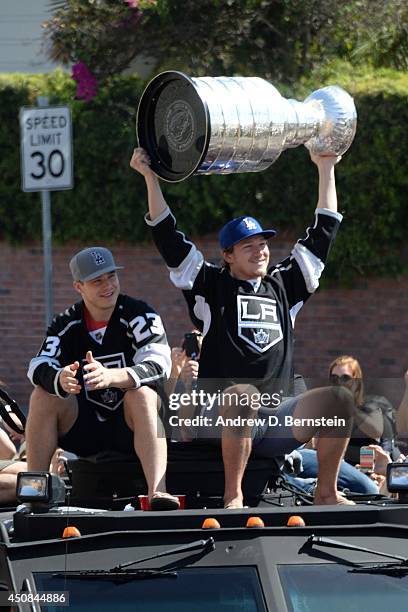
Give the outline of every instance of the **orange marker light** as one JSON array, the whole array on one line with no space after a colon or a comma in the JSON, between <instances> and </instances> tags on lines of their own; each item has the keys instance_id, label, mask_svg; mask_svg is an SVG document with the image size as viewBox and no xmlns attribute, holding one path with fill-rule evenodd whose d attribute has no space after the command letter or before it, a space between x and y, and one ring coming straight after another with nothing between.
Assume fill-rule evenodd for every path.
<instances>
[{"instance_id":1,"label":"orange marker light","mask_svg":"<svg viewBox=\"0 0 408 612\"><path fill-rule=\"evenodd\" d=\"M212 518L207 518L203 521L201 529L217 529L221 527L219 522L214 518L210 517Z\"/></svg>"},{"instance_id":2,"label":"orange marker light","mask_svg":"<svg viewBox=\"0 0 408 612\"><path fill-rule=\"evenodd\" d=\"M291 515L293 516L290 516L287 522L287 526L294 527L300 527L305 526L305 522L301 516L295 515Z\"/></svg>"},{"instance_id":3,"label":"orange marker light","mask_svg":"<svg viewBox=\"0 0 408 612\"><path fill-rule=\"evenodd\" d=\"M265 525L263 521L260 517L256 516L253 516L248 518L246 525L247 528L260 528L265 527Z\"/></svg>"},{"instance_id":4,"label":"orange marker light","mask_svg":"<svg viewBox=\"0 0 408 612\"><path fill-rule=\"evenodd\" d=\"M74 526L67 526L64 530L62 536L64 538L78 537L82 535L81 534L79 530Z\"/></svg>"}]
</instances>

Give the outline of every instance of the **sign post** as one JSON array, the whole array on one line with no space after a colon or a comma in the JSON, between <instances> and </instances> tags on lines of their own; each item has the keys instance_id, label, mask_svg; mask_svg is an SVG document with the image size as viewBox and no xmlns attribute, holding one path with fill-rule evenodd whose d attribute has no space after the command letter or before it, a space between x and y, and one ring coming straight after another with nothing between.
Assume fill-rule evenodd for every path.
<instances>
[{"instance_id":1,"label":"sign post","mask_svg":"<svg viewBox=\"0 0 408 612\"><path fill-rule=\"evenodd\" d=\"M62 106L48 107L48 98L38 97L38 107L24 107L20 109L21 158L22 180L22 189L27 192L34 191L41 191L45 295L46 311L46 325L50 325L53 315L52 272L52 243L51 200L50 191L70 189L73 187L72 130L70 108Z\"/></svg>"},{"instance_id":2,"label":"sign post","mask_svg":"<svg viewBox=\"0 0 408 612\"><path fill-rule=\"evenodd\" d=\"M45 309L46 327L51 323L53 316L53 293L52 280L53 276L52 267L52 232L51 209L51 203L50 192L46 190L41 191L42 213L43 252L44 281L45 299Z\"/></svg>"}]
</instances>

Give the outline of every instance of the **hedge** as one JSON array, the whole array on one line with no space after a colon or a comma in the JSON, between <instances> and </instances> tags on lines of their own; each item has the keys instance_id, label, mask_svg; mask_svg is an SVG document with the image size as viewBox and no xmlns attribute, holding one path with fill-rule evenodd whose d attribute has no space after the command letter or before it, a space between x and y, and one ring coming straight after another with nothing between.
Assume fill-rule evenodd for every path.
<instances>
[{"instance_id":1,"label":"hedge","mask_svg":"<svg viewBox=\"0 0 408 612\"><path fill-rule=\"evenodd\" d=\"M149 236L142 219L146 206L144 180L129 169L129 159L135 143L135 116L139 97L145 84L136 77L118 77L102 88L91 104L75 100L75 85L66 73L57 71L48 75L0 75L0 239L15 244L41 239L40 194L21 192L18 112L21 106L36 105L36 95L48 95L51 104L69 104L73 115L75 187L69 191L54 192L52 197L53 242L109 243L146 241ZM344 282L358 275L393 275L406 272L401 258L408 228L408 212L406 204L407 182L406 176L407 156L404 140L404 126L408 120L406 100L408 89L408 74L385 69L375 72L369 68L356 70L346 64L324 69L298 84L295 91L288 91L276 85L283 95L301 100L314 89L329 83L338 83L354 96L358 113L358 127L354 143L337 168L339 206L344 218L340 235L333 249L327 276ZM233 216L245 213L256 215L263 222L295 235L309 222L317 197L316 170L303 146L284 152L271 168L261 173L224 176L198 176L177 184L165 184L163 189L183 228L193 236L211 233Z\"/></svg>"}]
</instances>

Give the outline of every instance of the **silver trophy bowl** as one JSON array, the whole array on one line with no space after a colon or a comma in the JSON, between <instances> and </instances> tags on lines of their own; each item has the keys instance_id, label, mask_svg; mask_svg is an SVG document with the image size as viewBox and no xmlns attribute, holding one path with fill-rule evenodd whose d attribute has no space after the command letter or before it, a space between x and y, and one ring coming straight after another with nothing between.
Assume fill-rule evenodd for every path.
<instances>
[{"instance_id":1,"label":"silver trophy bowl","mask_svg":"<svg viewBox=\"0 0 408 612\"><path fill-rule=\"evenodd\" d=\"M314 154L341 155L351 146L356 130L356 110L352 97L339 86L329 86L315 91L302 102L283 98L273 85L258 77L209 77L191 78L181 72L167 71L156 76L147 86L141 97L137 114L137 134L139 143L149 154L153 171L160 177L170 182L182 181L193 174L224 174L262 171L268 168L284 150L303 144Z\"/></svg>"}]
</instances>

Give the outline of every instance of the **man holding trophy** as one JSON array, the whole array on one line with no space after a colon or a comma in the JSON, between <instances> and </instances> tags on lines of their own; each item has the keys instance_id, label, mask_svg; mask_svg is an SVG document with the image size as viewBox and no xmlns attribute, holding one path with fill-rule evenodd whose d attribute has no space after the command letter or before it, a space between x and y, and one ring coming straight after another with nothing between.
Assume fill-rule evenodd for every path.
<instances>
[{"instance_id":1,"label":"man holding trophy","mask_svg":"<svg viewBox=\"0 0 408 612\"><path fill-rule=\"evenodd\" d=\"M239 508L243 507L242 480L249 455L266 458L285 455L315 436L319 468L315 504L353 504L337 492L336 484L340 463L349 439L354 408L353 398L347 389L331 387L315 389L293 397L293 329L296 316L305 302L317 288L331 246L342 218L338 212L334 168L354 136L355 123L344 121L344 113L329 133L326 125L333 124L333 114L325 123L323 117L328 97L333 108L332 91L312 100L313 114L307 107L303 121L301 104L291 100L285 121L279 111L272 132L287 144L279 145L268 136L266 148L252 144L249 152L250 130L256 128L255 114L242 126L244 113L235 112L241 122L238 132L243 135L241 152L239 146L226 148L228 127L225 123L226 107L235 97L223 98L224 136L215 124L220 110L210 106L211 96L199 90L202 80L216 89L212 81L225 80L231 89L240 87L245 94L246 79L187 79L180 82L180 73L164 73L157 78L161 87L149 86L146 91L154 102L154 108L142 98L139 108L139 142L149 148L149 154L142 148L134 149L130 166L144 176L147 188L149 209L146 221L152 230L154 240L169 269L171 282L183 291L193 322L203 333L198 385L208 390L220 391L236 398L233 407L218 394L219 401L203 407L203 412L214 424L234 414L247 424L254 415L260 416L255 426L219 427L225 474L224 508ZM257 171L270 165L284 148L320 137L311 150L311 157L319 171L319 194L315 217L304 238L297 241L288 257L276 265L270 264L268 242L276 232L262 227L256 219L245 215L232 220L222 228L219 236L224 266L218 267L205 261L203 255L176 227L176 221L164 199L157 175L170 180L181 180L194 173ZM211 123L204 154L200 154L199 164L192 160L188 148L199 141L200 117L195 115L197 92L200 99L205 99L205 110ZM156 116L155 132L157 151L151 149L140 126L140 110ZM344 123L347 134L339 146L338 123ZM249 79L251 92L254 86L270 87L261 79ZM273 87L271 105L276 110L279 95ZM241 170L250 158L252 167ZM157 159L156 151L163 152L163 160ZM290 121L300 121L301 125L289 126ZM262 403L250 401L255 398L263 397ZM278 397L278 405L268 400ZM203 431L201 437L213 436ZM160 171L167 164L164 175Z\"/></svg>"}]
</instances>

